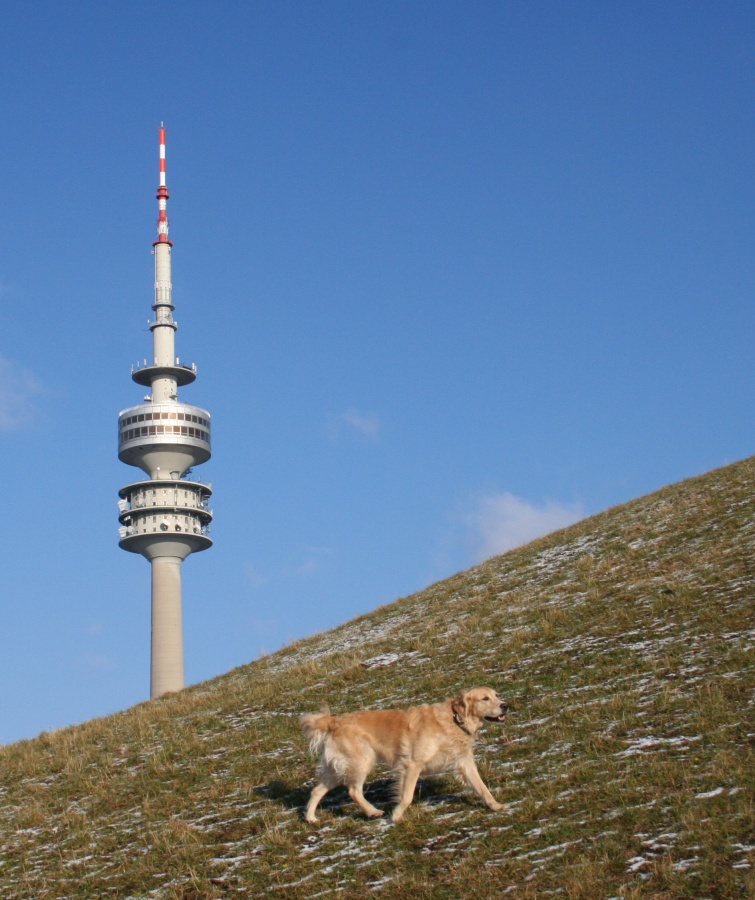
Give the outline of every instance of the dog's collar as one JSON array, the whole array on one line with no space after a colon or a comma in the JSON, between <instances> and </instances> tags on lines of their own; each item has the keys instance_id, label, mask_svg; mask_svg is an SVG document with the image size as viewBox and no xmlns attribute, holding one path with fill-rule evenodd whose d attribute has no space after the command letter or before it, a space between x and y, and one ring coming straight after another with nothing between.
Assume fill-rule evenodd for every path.
<instances>
[{"instance_id":1,"label":"dog's collar","mask_svg":"<svg viewBox=\"0 0 755 900\"><path fill-rule=\"evenodd\" d=\"M469 731L464 725L457 711L453 711L453 718L455 723L460 729L466 733L471 736L472 732Z\"/></svg>"}]
</instances>

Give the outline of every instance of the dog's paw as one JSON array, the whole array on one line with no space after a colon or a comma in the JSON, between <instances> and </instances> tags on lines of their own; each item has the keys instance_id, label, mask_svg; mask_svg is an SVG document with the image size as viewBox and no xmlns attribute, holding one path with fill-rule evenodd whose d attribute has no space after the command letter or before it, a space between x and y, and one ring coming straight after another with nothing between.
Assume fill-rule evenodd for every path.
<instances>
[{"instance_id":1,"label":"dog's paw","mask_svg":"<svg viewBox=\"0 0 755 900\"><path fill-rule=\"evenodd\" d=\"M368 817L371 818L379 818L384 816L385 812L382 810L375 809L375 811L373 812L368 813Z\"/></svg>"},{"instance_id":2,"label":"dog's paw","mask_svg":"<svg viewBox=\"0 0 755 900\"><path fill-rule=\"evenodd\" d=\"M504 811L509 808L507 804L502 804L496 801L492 801L494 802L488 804L490 809L497 811Z\"/></svg>"}]
</instances>

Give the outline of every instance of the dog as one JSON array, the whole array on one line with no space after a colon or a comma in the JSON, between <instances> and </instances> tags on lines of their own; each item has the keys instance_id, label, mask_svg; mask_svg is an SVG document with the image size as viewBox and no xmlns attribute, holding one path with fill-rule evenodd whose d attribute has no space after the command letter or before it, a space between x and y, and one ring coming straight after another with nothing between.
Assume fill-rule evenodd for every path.
<instances>
[{"instance_id":1,"label":"dog","mask_svg":"<svg viewBox=\"0 0 755 900\"><path fill-rule=\"evenodd\" d=\"M319 782L312 790L305 812L306 822L317 822L315 814L318 805L327 792L340 784L346 785L350 796L368 817L380 817L385 813L367 801L363 794L365 780L378 761L384 761L394 772L397 803L391 814L392 822L399 822L412 801L418 777L424 773L452 771L493 810L505 809L492 795L480 777L472 752L476 734L486 722L502 723L509 707L492 688L479 687L463 692L453 700L405 709L365 710L339 716L323 712L301 716L301 726L313 754L319 757Z\"/></svg>"}]
</instances>

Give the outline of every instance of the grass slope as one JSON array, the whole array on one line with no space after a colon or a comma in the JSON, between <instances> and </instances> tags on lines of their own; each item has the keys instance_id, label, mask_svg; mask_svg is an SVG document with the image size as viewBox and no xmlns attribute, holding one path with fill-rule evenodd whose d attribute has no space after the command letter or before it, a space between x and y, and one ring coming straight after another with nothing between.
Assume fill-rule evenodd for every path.
<instances>
[{"instance_id":1,"label":"grass slope","mask_svg":"<svg viewBox=\"0 0 755 900\"><path fill-rule=\"evenodd\" d=\"M204 898L270 895L285 897L438 897L731 898L755 896L755 712L753 652L755 645L755 457L599 515L437 584L327 633L302 641L211 682L113 716L0 749L0 895L4 898ZM487 728L477 748L480 770L497 798L512 805L507 813L492 813L448 777L421 780L416 803L399 826L364 819L342 790L328 795L317 827L306 825L299 816L315 774L296 721L301 713L329 703L334 711L435 701L478 683L491 683L513 704L507 726ZM391 803L384 772L367 793L376 805Z\"/></svg>"}]
</instances>

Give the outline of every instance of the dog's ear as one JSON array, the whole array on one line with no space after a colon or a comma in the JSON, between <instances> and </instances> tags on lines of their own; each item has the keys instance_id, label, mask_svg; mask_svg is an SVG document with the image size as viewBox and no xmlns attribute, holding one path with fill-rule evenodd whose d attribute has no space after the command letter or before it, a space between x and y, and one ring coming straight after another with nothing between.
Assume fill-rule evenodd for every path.
<instances>
[{"instance_id":1,"label":"dog's ear","mask_svg":"<svg viewBox=\"0 0 755 900\"><path fill-rule=\"evenodd\" d=\"M467 713L467 704L465 692L461 692L459 696L452 701L451 707L455 717L459 720L464 720Z\"/></svg>"}]
</instances>

